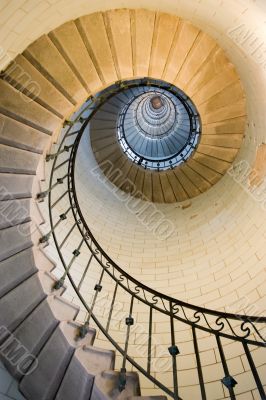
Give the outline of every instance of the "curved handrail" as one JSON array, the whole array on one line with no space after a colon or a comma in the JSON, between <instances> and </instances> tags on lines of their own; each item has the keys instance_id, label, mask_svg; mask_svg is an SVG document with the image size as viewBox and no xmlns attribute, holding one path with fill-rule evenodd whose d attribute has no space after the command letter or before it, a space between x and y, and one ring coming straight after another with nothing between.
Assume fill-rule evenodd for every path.
<instances>
[{"instance_id":1,"label":"curved handrail","mask_svg":"<svg viewBox=\"0 0 266 400\"><path fill-rule=\"evenodd\" d=\"M47 192L41 194L40 199L48 193L49 212L51 231L40 240L45 242L52 235L65 272L63 276L57 283L57 288L62 285L66 277L68 277L78 297L88 312L88 318L80 334L85 334L91 317L104 334L123 356L123 365L121 371L121 383L124 378L125 365L127 360L152 381L173 398L178 398L178 385L175 377L177 373L176 365L177 347L175 342L174 321L178 321L186 324L192 329L195 351L198 360L199 352L197 347L196 330L200 329L215 336L220 350L220 337L242 342L247 355L247 345L266 346L266 341L256 324L266 324L266 317L259 317L221 312L193 305L166 295L145 285L127 273L112 260L97 241L86 222L79 205L75 183L75 168L77 153L82 136L88 124L104 103L120 92L124 90L125 84L119 82L110 89L105 90L101 95L88 99L88 104L77 116L74 120L68 122L69 126L59 145L57 153L48 155L47 160L54 159L50 177L49 188ZM148 358L148 366L146 370L133 359L128 353L128 344L132 322L132 312L133 304L137 299L148 307L150 317L149 333L152 337L151 323L152 313L157 311L169 317L171 336L171 345L169 349L173 364L174 392L153 377L150 370L151 354ZM95 259L102 269L100 280L95 286L95 295L91 307L81 293L71 274L70 270L72 263L67 264L56 234L56 229L60 221L67 218L67 213L71 210L75 223L74 227L80 232L82 239L81 246L85 243L91 255ZM102 287L101 283L105 273L112 278L116 286L127 292L131 301L131 310L127 322L127 335L124 349L113 339L108 330L100 321L94 313L95 302ZM67 192L70 206L66 213L62 214L58 222L54 224L52 196L54 187L63 183L67 176ZM67 165L67 172L63 178L59 178L54 184L55 172ZM60 157L70 151L69 159L59 163ZM140 82L134 83L126 82L126 87L140 86ZM79 249L73 251L73 262L78 255ZM81 125L75 132L71 131L76 124ZM233 327L233 321L238 321L241 326ZM200 379L201 390L204 390L204 382ZM91 111L89 116L82 117L87 111ZM200 375L201 367L199 362L197 366ZM216 317L215 322L210 317ZM69 143L69 138L74 141ZM190 310L193 314L189 315Z\"/></svg>"}]
</instances>

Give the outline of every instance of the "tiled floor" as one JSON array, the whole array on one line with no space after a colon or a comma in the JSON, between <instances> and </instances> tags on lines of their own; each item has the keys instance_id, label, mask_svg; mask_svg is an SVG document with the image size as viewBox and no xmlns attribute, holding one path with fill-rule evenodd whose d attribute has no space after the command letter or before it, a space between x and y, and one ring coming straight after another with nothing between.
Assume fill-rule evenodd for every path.
<instances>
[{"instance_id":1,"label":"tiled floor","mask_svg":"<svg viewBox=\"0 0 266 400\"><path fill-rule=\"evenodd\" d=\"M19 393L18 389L18 385L16 381L13 378L7 371L1 362L0 363L0 400L25 400L25 398Z\"/></svg>"}]
</instances>

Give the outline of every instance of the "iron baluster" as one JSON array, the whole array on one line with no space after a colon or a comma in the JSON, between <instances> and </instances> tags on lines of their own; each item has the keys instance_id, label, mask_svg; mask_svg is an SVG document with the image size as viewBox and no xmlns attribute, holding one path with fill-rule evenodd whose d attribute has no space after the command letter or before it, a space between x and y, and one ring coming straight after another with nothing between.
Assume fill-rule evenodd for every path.
<instances>
[{"instance_id":1,"label":"iron baluster","mask_svg":"<svg viewBox=\"0 0 266 400\"><path fill-rule=\"evenodd\" d=\"M120 370L119 377L119 386L118 388L121 393L125 388L126 386L127 377L126 379L126 364L128 349L130 333L130 329L133 324L134 324L134 320L132 316L134 299L134 296L132 296L130 306L129 315L126 319L125 322L127 326L126 333L126 338L124 352L122 366Z\"/></svg>"},{"instance_id":2,"label":"iron baluster","mask_svg":"<svg viewBox=\"0 0 266 400\"><path fill-rule=\"evenodd\" d=\"M63 184L64 180L68 175L67 173L66 175L61 178L57 178L57 181L50 187L46 190L37 194L36 198L38 199L36 200L43 200L57 185L62 184Z\"/></svg>"},{"instance_id":3,"label":"iron baluster","mask_svg":"<svg viewBox=\"0 0 266 400\"><path fill-rule=\"evenodd\" d=\"M61 249L71 234L76 226L77 226L77 222L75 222L72 226L71 228L63 240L59 246L59 250L61 250Z\"/></svg>"},{"instance_id":4,"label":"iron baluster","mask_svg":"<svg viewBox=\"0 0 266 400\"><path fill-rule=\"evenodd\" d=\"M149 320L149 328L148 345L148 354L147 367L147 371L149 375L151 371L151 359L152 351L151 353L152 337L152 315L153 309L154 308L150 307Z\"/></svg>"},{"instance_id":5,"label":"iron baluster","mask_svg":"<svg viewBox=\"0 0 266 400\"><path fill-rule=\"evenodd\" d=\"M179 399L178 392L178 387L177 368L177 362L176 357L179 353L179 350L175 342L174 318L173 310L173 306L172 302L169 303L170 311L170 320L171 340L171 345L168 349L170 354L172 357L173 377L174 395L174 399L177 400Z\"/></svg>"},{"instance_id":6,"label":"iron baluster","mask_svg":"<svg viewBox=\"0 0 266 400\"><path fill-rule=\"evenodd\" d=\"M91 255L85 269L83 273L80 281L77 288L79 289L77 290L80 290L83 282L86 276L90 265L93 258L93 257L92 253Z\"/></svg>"},{"instance_id":7,"label":"iron baluster","mask_svg":"<svg viewBox=\"0 0 266 400\"><path fill-rule=\"evenodd\" d=\"M58 289L62 287L64 283L66 277L69 272L71 267L73 264L75 260L80 254L80 250L84 242L84 238L83 237L78 247L72 253L73 255L70 262L66 268L64 273L60 279L54 284L54 289Z\"/></svg>"},{"instance_id":8,"label":"iron baluster","mask_svg":"<svg viewBox=\"0 0 266 400\"><path fill-rule=\"evenodd\" d=\"M65 213L64 213L59 216L59 220L57 221L53 227L48 233L44 235L39 239L39 243L43 243L48 242L51 235L62 221L67 219L67 215L70 210L71 210L71 206L70 206Z\"/></svg>"},{"instance_id":9,"label":"iron baluster","mask_svg":"<svg viewBox=\"0 0 266 400\"><path fill-rule=\"evenodd\" d=\"M97 300L98 294L101 292L102 288L102 281L105 270L104 268L101 273L100 278L98 282L95 286L94 288L95 292L93 297L92 304L89 310L87 319L86 320L84 324L79 329L78 335L80 338L84 338L88 332L88 329L90 322L91 317Z\"/></svg>"},{"instance_id":10,"label":"iron baluster","mask_svg":"<svg viewBox=\"0 0 266 400\"><path fill-rule=\"evenodd\" d=\"M197 366L198 375L199 379L201 394L202 400L207 400L203 376L201 363L200 356L199 352L197 339L196 330L195 326L193 324L192 328L193 342L195 351Z\"/></svg>"},{"instance_id":11,"label":"iron baluster","mask_svg":"<svg viewBox=\"0 0 266 400\"><path fill-rule=\"evenodd\" d=\"M109 313L108 318L107 324L106 327L106 332L110 331L109 330L111 319L113 311L115 301L117 293L118 286L118 282L117 281L115 287L112 300Z\"/></svg>"},{"instance_id":12,"label":"iron baluster","mask_svg":"<svg viewBox=\"0 0 266 400\"><path fill-rule=\"evenodd\" d=\"M234 387L237 383L231 375L230 375L226 360L223 349L220 337L219 335L216 335L216 339L220 356L225 376L221 381L227 388L229 390L230 398L232 400L236 400L235 394L234 391Z\"/></svg>"},{"instance_id":13,"label":"iron baluster","mask_svg":"<svg viewBox=\"0 0 266 400\"><path fill-rule=\"evenodd\" d=\"M54 208L69 192L69 189L68 189L51 205L51 208Z\"/></svg>"},{"instance_id":14,"label":"iron baluster","mask_svg":"<svg viewBox=\"0 0 266 400\"><path fill-rule=\"evenodd\" d=\"M265 400L266 398L265 392L262 384L258 373L251 354L247 343L244 340L243 345L247 359L249 363L251 370L252 373L258 389L260 395L262 400Z\"/></svg>"},{"instance_id":15,"label":"iron baluster","mask_svg":"<svg viewBox=\"0 0 266 400\"><path fill-rule=\"evenodd\" d=\"M70 158L67 159L54 168L54 171L58 170L60 168L66 164L70 161Z\"/></svg>"},{"instance_id":16,"label":"iron baluster","mask_svg":"<svg viewBox=\"0 0 266 400\"><path fill-rule=\"evenodd\" d=\"M66 134L65 138L67 138L75 135L79 133L81 131L79 130L75 130L77 131L70 132L67 134Z\"/></svg>"},{"instance_id":17,"label":"iron baluster","mask_svg":"<svg viewBox=\"0 0 266 400\"><path fill-rule=\"evenodd\" d=\"M56 153L51 154L47 154L46 156L46 160L47 162L54 159L60 155L61 154L65 152L69 152L69 151L73 146L73 144L69 145L66 145Z\"/></svg>"}]
</instances>

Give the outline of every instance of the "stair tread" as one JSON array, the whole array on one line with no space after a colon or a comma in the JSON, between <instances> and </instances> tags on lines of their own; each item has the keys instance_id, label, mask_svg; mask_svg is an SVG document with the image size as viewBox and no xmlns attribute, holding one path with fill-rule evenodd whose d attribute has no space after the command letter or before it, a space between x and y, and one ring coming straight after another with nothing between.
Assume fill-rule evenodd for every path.
<instances>
[{"instance_id":1,"label":"stair tread","mask_svg":"<svg viewBox=\"0 0 266 400\"><path fill-rule=\"evenodd\" d=\"M76 350L76 356L86 369L88 373L94 376L106 370L113 369L115 361L115 352L112 350L108 350L99 348L92 346L86 345Z\"/></svg>"},{"instance_id":2,"label":"stair tread","mask_svg":"<svg viewBox=\"0 0 266 400\"><path fill-rule=\"evenodd\" d=\"M79 361L75 356L71 360L70 364L65 374L62 382L56 396L55 400L89 400L93 385L94 381L93 377L88 375L87 371L82 365Z\"/></svg>"},{"instance_id":3,"label":"stair tread","mask_svg":"<svg viewBox=\"0 0 266 400\"><path fill-rule=\"evenodd\" d=\"M13 81L16 88L20 86L22 91L26 94L27 88L32 89L30 92L31 97L35 98L42 105L53 113L62 118L72 112L73 107L72 103L67 100L61 92L57 90L53 84L46 79L40 71L36 68L22 55L18 55L14 60L15 68L12 63L8 69L7 67L6 74L8 75L7 80L11 78L13 85ZM30 82L36 82L35 86L32 88L29 87L28 76L32 77ZM22 75L21 70L23 70L23 74Z\"/></svg>"},{"instance_id":4,"label":"stair tread","mask_svg":"<svg viewBox=\"0 0 266 400\"><path fill-rule=\"evenodd\" d=\"M34 309L40 302L44 300L45 296L40 285L37 275L35 274L23 282L0 299L0 326L4 326L12 332ZM14 314L14 309L16 311Z\"/></svg>"},{"instance_id":5,"label":"stair tread","mask_svg":"<svg viewBox=\"0 0 266 400\"><path fill-rule=\"evenodd\" d=\"M57 45L59 45L64 54L65 58L72 64L76 72L78 72L80 79L87 91L93 93L98 90L103 85L98 75L97 70L87 50L84 42L80 34L74 21L69 21L53 31L51 35L49 35L52 41Z\"/></svg>"},{"instance_id":6,"label":"stair tread","mask_svg":"<svg viewBox=\"0 0 266 400\"><path fill-rule=\"evenodd\" d=\"M25 175L20 174L20 175L9 173L0 173L0 177L2 186L5 189L0 191L0 200L9 199L23 198L27 198L31 197L33 180L33 176Z\"/></svg>"},{"instance_id":7,"label":"stair tread","mask_svg":"<svg viewBox=\"0 0 266 400\"><path fill-rule=\"evenodd\" d=\"M48 301L53 312L55 316L58 320L63 321L72 320L76 318L79 312L79 307L59 296L55 295L51 294L53 295L48 296L47 301Z\"/></svg>"},{"instance_id":8,"label":"stair tread","mask_svg":"<svg viewBox=\"0 0 266 400\"><path fill-rule=\"evenodd\" d=\"M10 85L4 80L0 80L0 108L4 114L8 116L13 118L13 117L21 122L25 123L34 128L40 130L46 134L51 135L55 129L59 126L61 122L60 118L59 118L43 107L37 103L33 101L28 102L28 97L19 92Z\"/></svg>"},{"instance_id":9,"label":"stair tread","mask_svg":"<svg viewBox=\"0 0 266 400\"><path fill-rule=\"evenodd\" d=\"M32 246L32 243L30 235L30 223L27 223L16 226L7 228L0 230L0 261L12 256L13 255L18 253L23 250Z\"/></svg>"},{"instance_id":10,"label":"stair tread","mask_svg":"<svg viewBox=\"0 0 266 400\"><path fill-rule=\"evenodd\" d=\"M51 259L40 247L35 246L33 249L33 253L36 266L39 270L44 271L52 272L56 267L56 263L52 260Z\"/></svg>"},{"instance_id":11,"label":"stair tread","mask_svg":"<svg viewBox=\"0 0 266 400\"><path fill-rule=\"evenodd\" d=\"M73 321L62 321L60 324L60 328L64 334L67 338L70 344L74 347L84 347L82 346L88 345L92 346L96 335L96 330L93 328L88 328L88 332L84 338L79 338L78 335L78 330L82 325Z\"/></svg>"},{"instance_id":12,"label":"stair tread","mask_svg":"<svg viewBox=\"0 0 266 400\"><path fill-rule=\"evenodd\" d=\"M1 205L1 210L2 217L0 221L0 229L2 229L18 225L24 223L29 222L31 219L30 211L31 205L31 199L8 199L6 200L2 200Z\"/></svg>"},{"instance_id":13,"label":"stair tread","mask_svg":"<svg viewBox=\"0 0 266 400\"><path fill-rule=\"evenodd\" d=\"M50 82L55 83L57 87L72 104L77 104L85 100L88 94L58 49L54 45L50 38L46 35L42 35L39 39L29 46L23 54L38 69L40 65L46 78L49 77ZM54 62L50 62L52 57Z\"/></svg>"},{"instance_id":14,"label":"stair tread","mask_svg":"<svg viewBox=\"0 0 266 400\"><path fill-rule=\"evenodd\" d=\"M46 343L38 356L38 366L30 375L23 377L23 378L20 384L20 389L23 395L29 400L46 400L54 397L60 385L69 364L74 351L61 331L57 328Z\"/></svg>"},{"instance_id":15,"label":"stair tread","mask_svg":"<svg viewBox=\"0 0 266 400\"><path fill-rule=\"evenodd\" d=\"M5 294L30 276L37 271L34 261L32 250L32 248L28 248L8 258L0 263L0 297L4 296Z\"/></svg>"},{"instance_id":16,"label":"stair tread","mask_svg":"<svg viewBox=\"0 0 266 400\"><path fill-rule=\"evenodd\" d=\"M47 294L53 294L62 295L66 289L66 286L64 285L60 288L56 290L54 287L55 284L58 280L55 275L54 276L51 272L45 271L39 271L38 274L38 276L44 292Z\"/></svg>"},{"instance_id":17,"label":"stair tread","mask_svg":"<svg viewBox=\"0 0 266 400\"><path fill-rule=\"evenodd\" d=\"M13 337L23 346L25 350L25 354L37 356L39 352L50 336L58 324L58 322L55 318L52 312L46 299L41 302L23 322L13 333ZM32 366L23 363L19 366L22 368L17 368L17 364L13 362L9 362L9 359L7 357L5 365L9 371L16 379L20 379L22 377L23 373L29 371L27 367L32 368Z\"/></svg>"},{"instance_id":18,"label":"stair tread","mask_svg":"<svg viewBox=\"0 0 266 400\"><path fill-rule=\"evenodd\" d=\"M0 135L0 143L15 147L26 150L41 154L43 152L49 141L49 136L44 133L13 119L3 115L0 115L0 124L1 128Z\"/></svg>"},{"instance_id":19,"label":"stair tread","mask_svg":"<svg viewBox=\"0 0 266 400\"><path fill-rule=\"evenodd\" d=\"M136 372L126 372L127 381L125 389L121 393L119 390L119 372L113 371L106 371L96 376L92 394L92 398L95 400L125 400L129 397L141 395L140 390L139 377Z\"/></svg>"},{"instance_id":20,"label":"stair tread","mask_svg":"<svg viewBox=\"0 0 266 400\"><path fill-rule=\"evenodd\" d=\"M35 153L1 144L0 145L0 172L7 173L28 174L35 175L36 171L40 157L40 155Z\"/></svg>"}]
</instances>

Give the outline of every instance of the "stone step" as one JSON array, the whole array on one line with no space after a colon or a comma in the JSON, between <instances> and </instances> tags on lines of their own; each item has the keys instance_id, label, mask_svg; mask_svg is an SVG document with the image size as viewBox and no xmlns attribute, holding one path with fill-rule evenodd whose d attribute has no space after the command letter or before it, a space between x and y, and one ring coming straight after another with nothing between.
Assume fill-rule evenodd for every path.
<instances>
[{"instance_id":1,"label":"stone step","mask_svg":"<svg viewBox=\"0 0 266 400\"><path fill-rule=\"evenodd\" d=\"M38 181L45 181L46 179L46 161L45 159L46 155L44 154L40 157L39 161L38 166L36 170L36 177Z\"/></svg>"},{"instance_id":2,"label":"stone step","mask_svg":"<svg viewBox=\"0 0 266 400\"><path fill-rule=\"evenodd\" d=\"M109 105L109 102L104 108L100 108L100 109L95 115L93 119L93 121L114 121L116 122L119 114L111 112L105 109L107 109ZM112 108L112 105L111 106Z\"/></svg>"},{"instance_id":3,"label":"stone step","mask_svg":"<svg viewBox=\"0 0 266 400\"><path fill-rule=\"evenodd\" d=\"M104 149L115 144L118 145L116 138L113 134L112 136L106 137L102 137L104 138L99 137L97 140L93 140L92 144L92 148L94 152L100 152ZM110 132L109 130L108 132Z\"/></svg>"},{"instance_id":4,"label":"stone step","mask_svg":"<svg viewBox=\"0 0 266 400\"><path fill-rule=\"evenodd\" d=\"M45 223L45 221L42 213L39 207L39 203L32 199L30 201L30 216L32 223L32 225L34 225L39 228L39 227Z\"/></svg>"},{"instance_id":5,"label":"stone step","mask_svg":"<svg viewBox=\"0 0 266 400\"><path fill-rule=\"evenodd\" d=\"M93 395L91 396L95 375L103 372L107 368L113 367L115 353L107 350L103 350L91 347L92 346L84 346L77 349L70 363L56 397L57 400L72 400L73 398L83 400L91 398L94 399Z\"/></svg>"},{"instance_id":6,"label":"stone step","mask_svg":"<svg viewBox=\"0 0 266 400\"><path fill-rule=\"evenodd\" d=\"M117 153L121 153L121 151L117 143L115 143L107 147L106 147L100 150L95 152L95 154L94 154L98 162L105 161L105 160L109 160L111 155L116 152Z\"/></svg>"},{"instance_id":7,"label":"stone step","mask_svg":"<svg viewBox=\"0 0 266 400\"><path fill-rule=\"evenodd\" d=\"M87 371L75 356L71 360L70 364L65 374L62 382L55 398L55 400L88 400L91 398L90 395L92 391L94 381L94 377L88 375Z\"/></svg>"},{"instance_id":8,"label":"stone step","mask_svg":"<svg viewBox=\"0 0 266 400\"><path fill-rule=\"evenodd\" d=\"M69 21L53 31L49 35L49 37L71 67L82 84L86 89L88 93L95 93L101 88L102 84L93 61L90 56L74 21Z\"/></svg>"},{"instance_id":9,"label":"stone step","mask_svg":"<svg viewBox=\"0 0 266 400\"><path fill-rule=\"evenodd\" d=\"M35 175L36 171L40 158L38 154L19 149L12 147L0 144L0 172L7 173L22 174L26 174Z\"/></svg>"},{"instance_id":10,"label":"stone step","mask_svg":"<svg viewBox=\"0 0 266 400\"><path fill-rule=\"evenodd\" d=\"M114 60L118 73L119 79L126 79L126 78L134 75L133 65L134 63L132 55L134 51L132 47L135 40L134 34L132 34L132 18L132 14L129 9L120 9L118 10L112 10L106 11L104 15L105 19L107 34L110 38L112 45L111 47L112 49ZM123 29L120 28L123 26Z\"/></svg>"},{"instance_id":11,"label":"stone step","mask_svg":"<svg viewBox=\"0 0 266 400\"><path fill-rule=\"evenodd\" d=\"M133 372L126 372L126 380L127 380L125 389L121 393L119 390L119 372L111 371L105 371L95 377L94 385L92 393L92 400L126 400L130 397L139 396L141 395L140 390L139 378L137 373Z\"/></svg>"},{"instance_id":12,"label":"stone step","mask_svg":"<svg viewBox=\"0 0 266 400\"><path fill-rule=\"evenodd\" d=\"M49 143L50 139L48 135L20 122L6 116L0 114L0 143L3 144L41 154Z\"/></svg>"},{"instance_id":13,"label":"stone step","mask_svg":"<svg viewBox=\"0 0 266 400\"><path fill-rule=\"evenodd\" d=\"M5 173L0 173L1 188L0 193L0 200L27 198L31 197L33 181L33 176L28 175Z\"/></svg>"},{"instance_id":14,"label":"stone step","mask_svg":"<svg viewBox=\"0 0 266 400\"><path fill-rule=\"evenodd\" d=\"M79 338L78 335L78 330L81 326L82 325L73 321L62 321L60 324L60 328L69 342L73 347L79 347L87 345L92 346L94 342L96 334L96 330L93 328L88 328L88 332L84 338Z\"/></svg>"},{"instance_id":15,"label":"stone step","mask_svg":"<svg viewBox=\"0 0 266 400\"><path fill-rule=\"evenodd\" d=\"M92 145L96 142L112 138L116 141L117 141L115 134L115 130L111 129L103 129L99 130L97 129L95 133L94 129L91 133L91 141Z\"/></svg>"},{"instance_id":16,"label":"stone step","mask_svg":"<svg viewBox=\"0 0 266 400\"><path fill-rule=\"evenodd\" d=\"M11 332L15 329L25 320L34 309L36 307L43 301L46 296L43 292L37 274L30 277L5 295L5 296L0 299L0 326L4 327Z\"/></svg>"},{"instance_id":17,"label":"stone step","mask_svg":"<svg viewBox=\"0 0 266 400\"><path fill-rule=\"evenodd\" d=\"M192 159L201 164L221 174L225 174L225 173L230 166L230 163L226 161L218 159L210 155L202 154L197 152L193 155Z\"/></svg>"},{"instance_id":18,"label":"stone step","mask_svg":"<svg viewBox=\"0 0 266 400\"><path fill-rule=\"evenodd\" d=\"M188 165L184 164L181 167L182 172L186 175L186 176L192 183L200 192L203 192L211 188L212 185L204 178L195 171L191 169Z\"/></svg>"},{"instance_id":19,"label":"stone step","mask_svg":"<svg viewBox=\"0 0 266 400\"><path fill-rule=\"evenodd\" d=\"M34 260L32 248L28 248L6 259L0 263L0 297L2 297L7 293L36 272L38 271L35 265Z\"/></svg>"},{"instance_id":20,"label":"stone step","mask_svg":"<svg viewBox=\"0 0 266 400\"><path fill-rule=\"evenodd\" d=\"M50 258L45 252L42 248L35 246L33 249L33 253L36 266L38 270L42 271L46 270L45 271L51 272L56 268L56 264L55 261Z\"/></svg>"},{"instance_id":21,"label":"stone step","mask_svg":"<svg viewBox=\"0 0 266 400\"><path fill-rule=\"evenodd\" d=\"M121 103L127 104L132 98L132 96L128 93L124 92L120 92L116 97Z\"/></svg>"},{"instance_id":22,"label":"stone step","mask_svg":"<svg viewBox=\"0 0 266 400\"><path fill-rule=\"evenodd\" d=\"M12 200L5 200L1 201L0 205L1 215L0 225L0 229L2 229L14 226L28 222L31 220L30 210L31 208L31 199L16 199Z\"/></svg>"},{"instance_id":23,"label":"stone step","mask_svg":"<svg viewBox=\"0 0 266 400\"><path fill-rule=\"evenodd\" d=\"M12 87L9 83L3 80L0 80L0 112L5 115L11 117L36 129L46 134L51 135L61 124L61 119L53 114L49 111L37 103L31 100L20 92Z\"/></svg>"},{"instance_id":24,"label":"stone step","mask_svg":"<svg viewBox=\"0 0 266 400\"><path fill-rule=\"evenodd\" d=\"M0 230L0 261L12 256L32 246L31 235L31 228L30 223L26 223L16 226L7 228Z\"/></svg>"},{"instance_id":25,"label":"stone step","mask_svg":"<svg viewBox=\"0 0 266 400\"><path fill-rule=\"evenodd\" d=\"M64 292L66 290L66 286L64 284L61 288L55 289L55 285L58 280L51 272L45 271L39 271L37 275L38 275L43 290L45 294L49 295L50 294L55 294L59 296L61 296Z\"/></svg>"},{"instance_id":26,"label":"stone step","mask_svg":"<svg viewBox=\"0 0 266 400\"><path fill-rule=\"evenodd\" d=\"M118 97L120 96L116 96L110 99L110 104L117 108L121 110L128 102L128 99L123 97L123 98Z\"/></svg>"},{"instance_id":27,"label":"stone step","mask_svg":"<svg viewBox=\"0 0 266 400\"><path fill-rule=\"evenodd\" d=\"M118 116L119 112L120 114L121 108L122 107L115 105L111 104L109 100L108 103L104 104L101 108L101 111L105 111L107 112L115 115Z\"/></svg>"},{"instance_id":28,"label":"stone step","mask_svg":"<svg viewBox=\"0 0 266 400\"><path fill-rule=\"evenodd\" d=\"M105 82L106 86L116 81L118 78L116 70L114 63L114 60L107 33L104 19L104 15L101 13L94 13L89 15L83 16L76 21L76 24L79 30L79 32L90 54L93 54L94 60L94 64L97 70L97 72L102 81Z\"/></svg>"},{"instance_id":29,"label":"stone step","mask_svg":"<svg viewBox=\"0 0 266 400\"><path fill-rule=\"evenodd\" d=\"M116 128L117 123L116 120L109 119L103 120L98 119L92 121L90 127L91 125L91 131L106 130L115 130Z\"/></svg>"},{"instance_id":30,"label":"stone step","mask_svg":"<svg viewBox=\"0 0 266 400\"><path fill-rule=\"evenodd\" d=\"M47 299L48 302L55 317L56 318L61 321L68 321L75 320L79 312L79 307L59 296L55 295L49 295Z\"/></svg>"},{"instance_id":31,"label":"stone step","mask_svg":"<svg viewBox=\"0 0 266 400\"><path fill-rule=\"evenodd\" d=\"M207 167L199 163L193 159L192 158L187 161L187 165L195 171L196 171L201 175L205 177L210 183L214 185L221 177L221 174L218 173Z\"/></svg>"},{"instance_id":32,"label":"stone step","mask_svg":"<svg viewBox=\"0 0 266 400\"><path fill-rule=\"evenodd\" d=\"M38 356L38 366L30 375L24 376L20 384L20 390L25 397L29 400L47 400L54 399L70 362L74 352L74 348L70 346L66 338L58 327L53 333L42 349Z\"/></svg>"},{"instance_id":33,"label":"stone step","mask_svg":"<svg viewBox=\"0 0 266 400\"><path fill-rule=\"evenodd\" d=\"M91 346L82 346L84 347L79 347L76 351L75 355L86 369L89 375L94 376L106 370L113 370L115 363L115 352L112 350L108 350L95 347Z\"/></svg>"},{"instance_id":34,"label":"stone step","mask_svg":"<svg viewBox=\"0 0 266 400\"><path fill-rule=\"evenodd\" d=\"M44 76L74 105L78 104L86 100L88 94L58 49L47 35L43 35L26 49L23 55L37 69L41 71ZM53 62L50 62L52 58Z\"/></svg>"},{"instance_id":35,"label":"stone step","mask_svg":"<svg viewBox=\"0 0 266 400\"><path fill-rule=\"evenodd\" d=\"M73 109L73 105L49 80L22 55L18 55L5 72L5 79L9 81L14 87L22 91L26 95L33 99L44 107L62 119L70 114ZM30 86L31 82L35 83L31 90ZM29 83L28 77L32 77ZM23 71L23 74L20 72Z\"/></svg>"},{"instance_id":36,"label":"stone step","mask_svg":"<svg viewBox=\"0 0 266 400\"><path fill-rule=\"evenodd\" d=\"M23 360L19 361L13 358L6 357L4 363L9 372L19 381L25 373L29 373L35 362L35 358L56 328L59 322L54 316L46 299L44 299L12 334L12 337L8 339L2 347L6 347L6 351L12 351L8 347L16 342L20 347L20 358L25 357L26 359L24 363ZM31 359L32 365L30 362Z\"/></svg>"}]
</instances>

